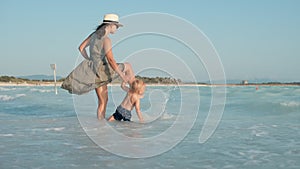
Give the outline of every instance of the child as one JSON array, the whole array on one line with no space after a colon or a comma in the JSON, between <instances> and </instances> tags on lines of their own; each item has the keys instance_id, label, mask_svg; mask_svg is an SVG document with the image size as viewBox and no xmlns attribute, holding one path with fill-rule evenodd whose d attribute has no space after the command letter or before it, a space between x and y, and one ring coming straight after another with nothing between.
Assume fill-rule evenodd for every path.
<instances>
[{"instance_id":1,"label":"child","mask_svg":"<svg viewBox=\"0 0 300 169\"><path fill-rule=\"evenodd\" d=\"M130 85L130 88L127 87L125 82L123 81L121 85L121 88L128 93L122 102L117 108L114 114L108 118L108 121L112 121L116 120L120 121L122 120L126 121L130 121L131 117L131 111L135 106L136 112L140 122L144 122L140 109L140 99L144 97L143 96L145 89L146 85L145 84L142 80L135 79Z\"/></svg>"}]
</instances>

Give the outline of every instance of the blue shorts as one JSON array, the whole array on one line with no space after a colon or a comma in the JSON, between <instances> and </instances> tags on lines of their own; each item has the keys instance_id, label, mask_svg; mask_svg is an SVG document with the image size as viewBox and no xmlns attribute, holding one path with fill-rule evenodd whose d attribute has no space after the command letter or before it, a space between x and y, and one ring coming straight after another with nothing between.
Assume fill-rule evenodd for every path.
<instances>
[{"instance_id":1,"label":"blue shorts","mask_svg":"<svg viewBox=\"0 0 300 169\"><path fill-rule=\"evenodd\" d=\"M114 119L119 121L123 120L124 121L130 121L131 117L131 111L128 110L124 108L120 105L119 105L116 110L114 114L113 115Z\"/></svg>"}]
</instances>

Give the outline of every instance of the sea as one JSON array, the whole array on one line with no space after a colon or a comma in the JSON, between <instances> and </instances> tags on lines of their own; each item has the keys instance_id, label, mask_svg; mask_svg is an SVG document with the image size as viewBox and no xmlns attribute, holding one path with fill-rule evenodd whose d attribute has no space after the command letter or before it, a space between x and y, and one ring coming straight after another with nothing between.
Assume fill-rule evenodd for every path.
<instances>
[{"instance_id":1,"label":"sea","mask_svg":"<svg viewBox=\"0 0 300 169\"><path fill-rule=\"evenodd\" d=\"M79 96L70 94L59 87L56 95L54 86L0 86L0 169L59 169L64 168L71 169L75 168L82 169L166 169L170 168L183 169L300 169L300 86L233 86L220 88L219 86L152 86L148 85L140 104L145 122L140 124L134 109L132 113L132 122L109 122L96 119L97 97L94 91ZM106 118L113 114L125 95L119 86L108 86L109 100L107 105Z\"/></svg>"}]
</instances>

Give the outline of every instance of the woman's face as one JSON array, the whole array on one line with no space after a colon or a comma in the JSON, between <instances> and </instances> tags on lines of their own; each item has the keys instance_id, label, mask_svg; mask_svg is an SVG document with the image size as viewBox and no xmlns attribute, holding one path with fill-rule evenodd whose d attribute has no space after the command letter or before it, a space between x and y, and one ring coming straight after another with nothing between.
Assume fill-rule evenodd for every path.
<instances>
[{"instance_id":1,"label":"woman's face","mask_svg":"<svg viewBox=\"0 0 300 169\"><path fill-rule=\"evenodd\" d=\"M118 27L117 25L113 24L110 25L111 29L110 33L113 34L117 31Z\"/></svg>"}]
</instances>

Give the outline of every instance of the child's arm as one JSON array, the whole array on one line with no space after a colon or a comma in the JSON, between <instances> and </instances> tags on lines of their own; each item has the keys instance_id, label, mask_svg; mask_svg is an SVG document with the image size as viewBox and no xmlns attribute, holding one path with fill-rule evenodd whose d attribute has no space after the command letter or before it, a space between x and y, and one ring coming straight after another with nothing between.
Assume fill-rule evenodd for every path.
<instances>
[{"instance_id":1,"label":"child's arm","mask_svg":"<svg viewBox=\"0 0 300 169\"><path fill-rule=\"evenodd\" d=\"M143 123L144 121L143 116L142 118L142 114L140 110L140 99L137 99L135 103L135 106L136 112L140 122Z\"/></svg>"},{"instance_id":2,"label":"child's arm","mask_svg":"<svg viewBox=\"0 0 300 169\"><path fill-rule=\"evenodd\" d=\"M121 86L121 87L124 91L129 92L129 88L126 86L126 82L122 81Z\"/></svg>"}]
</instances>

